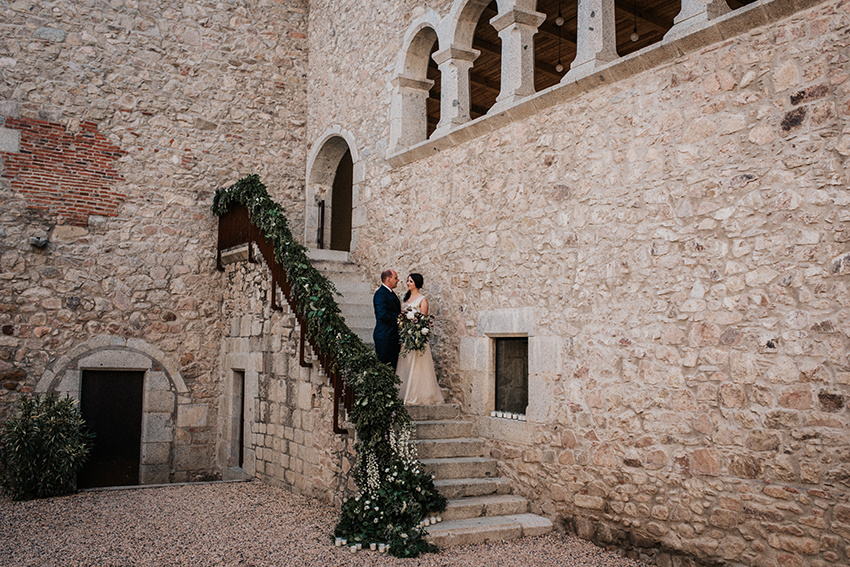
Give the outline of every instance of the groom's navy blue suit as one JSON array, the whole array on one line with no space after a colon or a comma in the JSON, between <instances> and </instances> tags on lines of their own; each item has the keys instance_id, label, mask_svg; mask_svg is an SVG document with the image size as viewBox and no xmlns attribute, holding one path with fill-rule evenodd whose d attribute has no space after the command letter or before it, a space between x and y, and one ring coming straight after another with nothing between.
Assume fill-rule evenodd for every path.
<instances>
[{"instance_id":1,"label":"groom's navy blue suit","mask_svg":"<svg viewBox=\"0 0 850 567\"><path fill-rule=\"evenodd\" d=\"M390 365L395 370L400 350L399 337L397 323L397 318L401 311L401 304L395 293L388 289L384 284L374 293L373 300L376 321L376 325L373 334L373 338L377 355L380 361Z\"/></svg>"}]
</instances>

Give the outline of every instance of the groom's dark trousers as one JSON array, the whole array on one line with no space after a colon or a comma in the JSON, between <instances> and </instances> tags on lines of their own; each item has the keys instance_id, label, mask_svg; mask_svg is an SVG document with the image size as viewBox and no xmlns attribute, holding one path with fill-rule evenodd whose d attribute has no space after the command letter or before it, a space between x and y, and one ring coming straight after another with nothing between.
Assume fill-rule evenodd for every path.
<instances>
[{"instance_id":1,"label":"groom's dark trousers","mask_svg":"<svg viewBox=\"0 0 850 567\"><path fill-rule=\"evenodd\" d=\"M395 370L400 350L397 322L397 318L401 310L401 305L397 296L385 286L381 286L374 294L373 300L376 322L373 337L376 352L380 361L390 365Z\"/></svg>"}]
</instances>

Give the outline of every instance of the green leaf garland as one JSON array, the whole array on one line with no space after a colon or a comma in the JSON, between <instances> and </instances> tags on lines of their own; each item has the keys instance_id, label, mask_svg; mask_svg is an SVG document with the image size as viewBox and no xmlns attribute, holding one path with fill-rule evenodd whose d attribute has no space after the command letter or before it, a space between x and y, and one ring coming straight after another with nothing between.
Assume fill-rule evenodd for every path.
<instances>
[{"instance_id":1,"label":"green leaf garland","mask_svg":"<svg viewBox=\"0 0 850 567\"><path fill-rule=\"evenodd\" d=\"M341 517L333 533L351 543L388 543L390 554L400 557L417 557L420 553L438 550L426 538L427 534L420 524L427 516L445 510L447 501L435 488L432 477L416 458L412 443L413 423L398 395L399 379L390 367L380 362L374 350L366 345L350 330L340 313L334 285L312 266L304 248L292 235L282 208L270 198L258 175L249 175L231 186L216 190L212 207L213 213L222 217L235 203L247 206L251 221L273 245L275 259L287 274L297 311L303 315L304 329L320 353L328 356L333 367L355 391L355 402L349 417L355 425L357 462L353 473L359 494L349 496L342 506Z\"/></svg>"}]
</instances>

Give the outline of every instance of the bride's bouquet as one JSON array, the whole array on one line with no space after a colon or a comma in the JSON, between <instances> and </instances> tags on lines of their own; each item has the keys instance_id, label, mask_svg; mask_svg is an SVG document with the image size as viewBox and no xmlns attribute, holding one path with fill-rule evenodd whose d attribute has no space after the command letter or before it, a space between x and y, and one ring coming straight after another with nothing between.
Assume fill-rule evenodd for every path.
<instances>
[{"instance_id":1,"label":"bride's bouquet","mask_svg":"<svg viewBox=\"0 0 850 567\"><path fill-rule=\"evenodd\" d=\"M404 356L412 351L421 351L425 349L431 331L432 317L423 313L415 308L407 308L399 314L397 323L399 331L401 347L401 355Z\"/></svg>"}]
</instances>

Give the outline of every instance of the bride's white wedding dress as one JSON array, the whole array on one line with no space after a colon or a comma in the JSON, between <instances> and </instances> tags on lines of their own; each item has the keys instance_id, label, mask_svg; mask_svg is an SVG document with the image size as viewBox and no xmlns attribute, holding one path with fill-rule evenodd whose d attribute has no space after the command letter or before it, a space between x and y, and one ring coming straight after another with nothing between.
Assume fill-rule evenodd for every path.
<instances>
[{"instance_id":1,"label":"bride's white wedding dress","mask_svg":"<svg viewBox=\"0 0 850 567\"><path fill-rule=\"evenodd\" d=\"M431 405L444 403L442 392L437 382L430 347L428 343L422 351L413 351L399 357L396 372L401 380L400 395L405 405ZM420 296L419 298L403 305L403 311L407 308L416 308L425 296Z\"/></svg>"}]
</instances>

